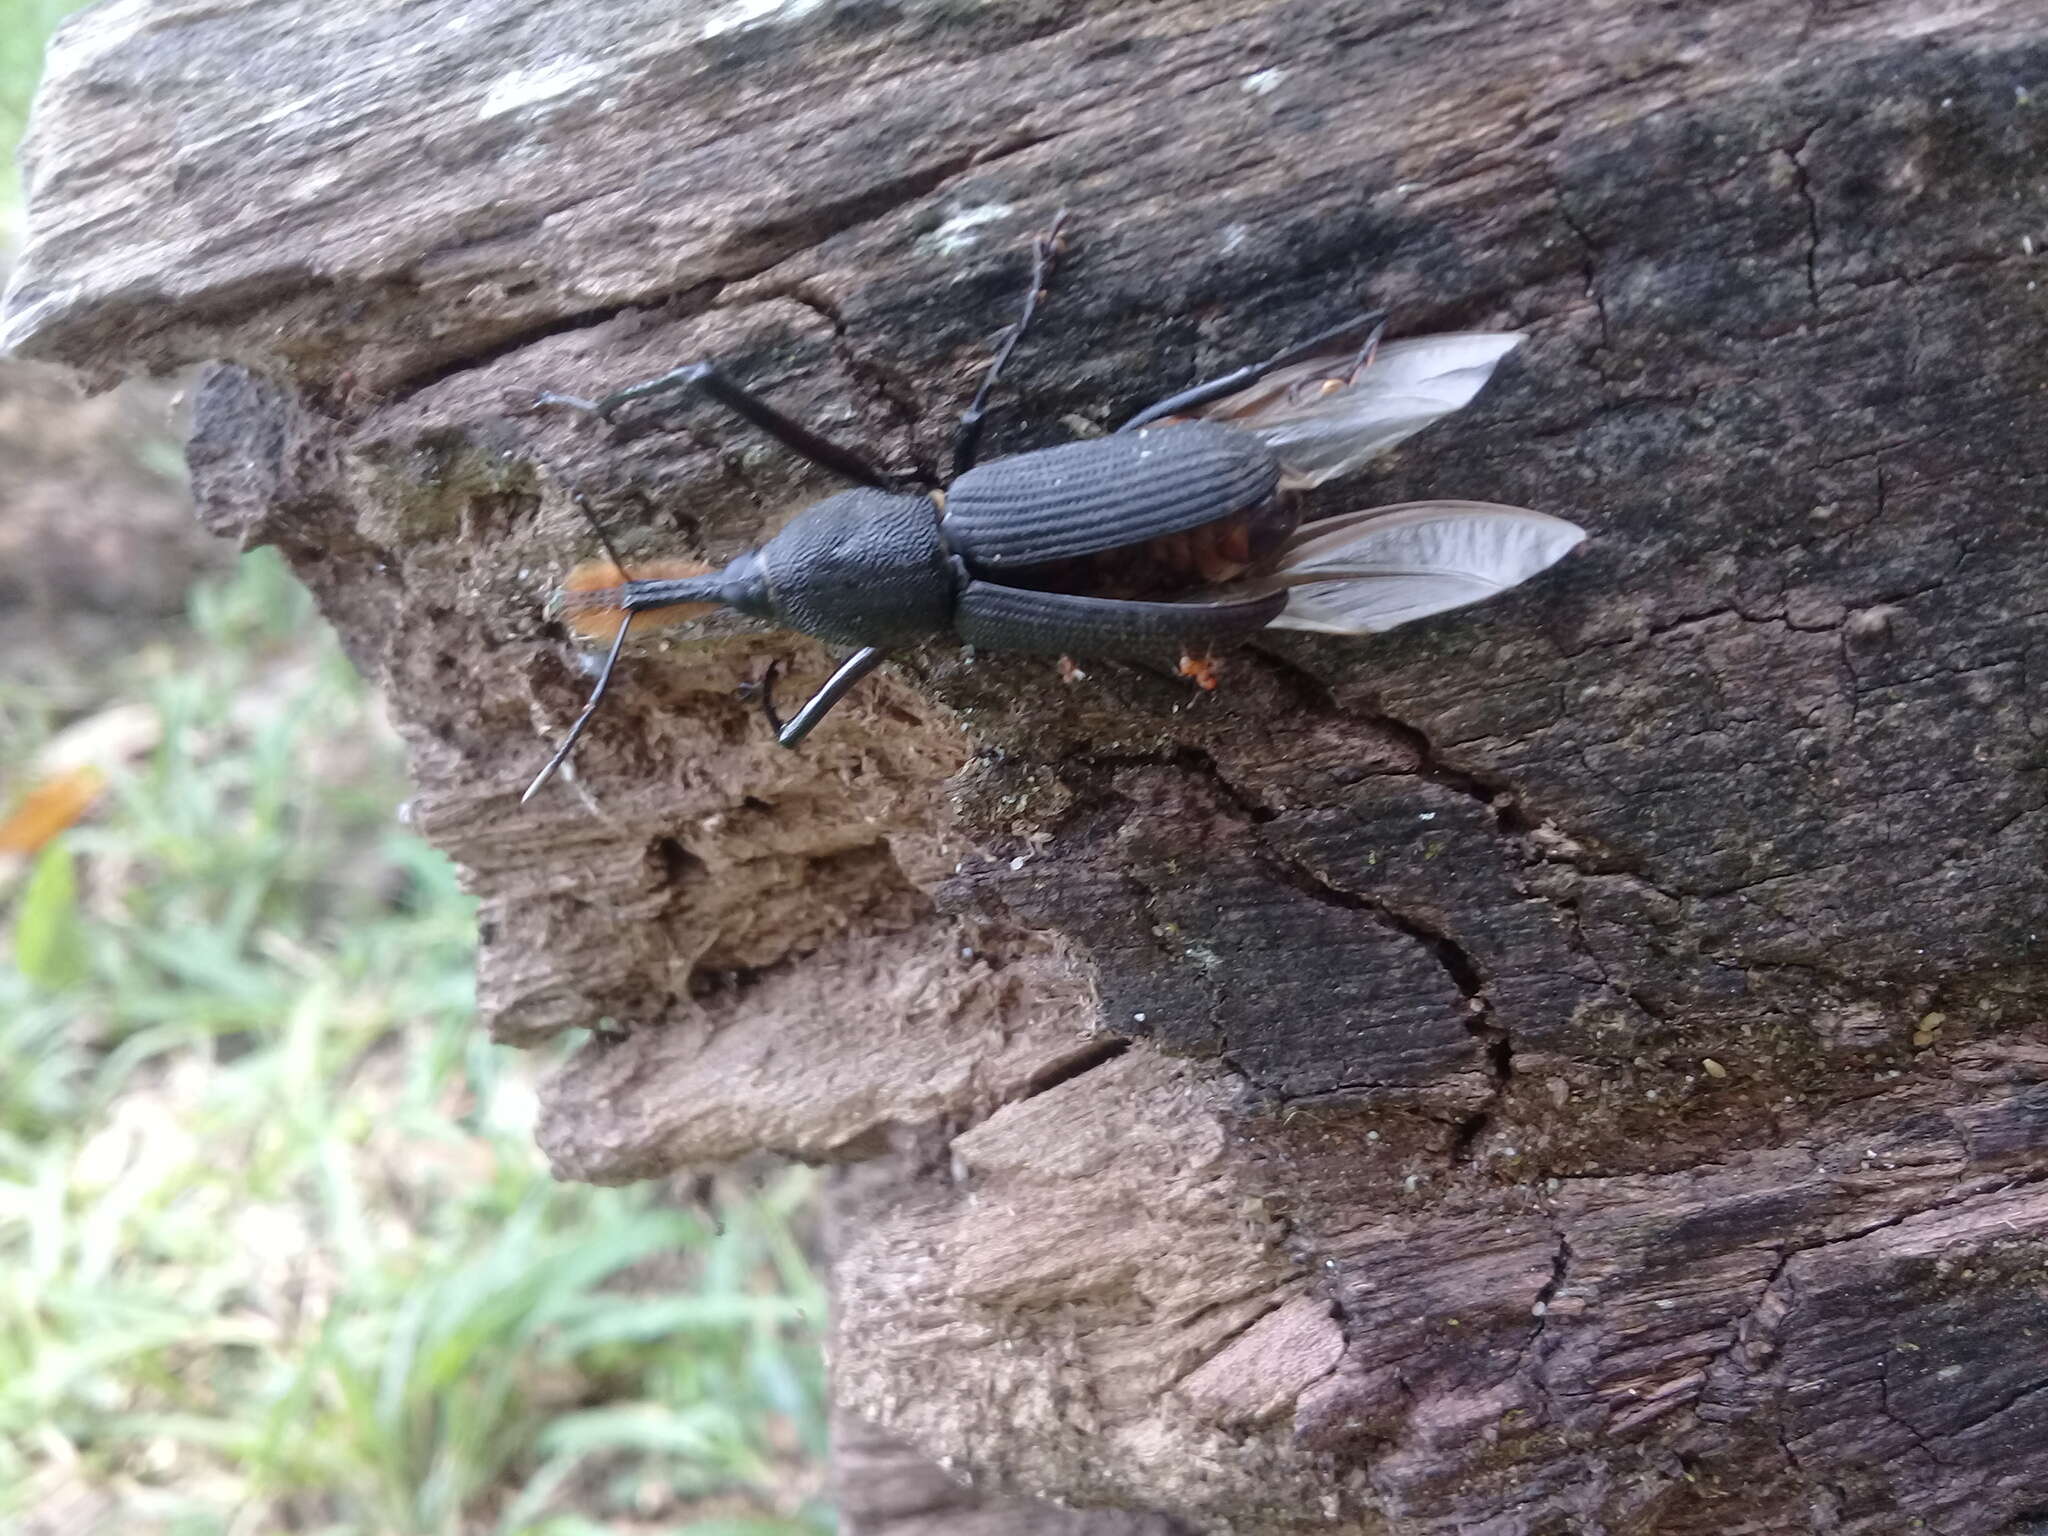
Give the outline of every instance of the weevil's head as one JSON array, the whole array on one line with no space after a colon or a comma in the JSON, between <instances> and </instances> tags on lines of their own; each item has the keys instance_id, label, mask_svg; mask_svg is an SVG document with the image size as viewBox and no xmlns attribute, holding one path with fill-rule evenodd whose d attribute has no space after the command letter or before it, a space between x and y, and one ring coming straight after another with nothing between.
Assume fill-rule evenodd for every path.
<instances>
[{"instance_id":1,"label":"weevil's head","mask_svg":"<svg viewBox=\"0 0 2048 1536\"><path fill-rule=\"evenodd\" d=\"M775 619L758 553L749 552L719 571L699 561L653 560L636 564L630 576L611 560L589 561L574 568L562 584L561 606L564 619L574 633L588 640L611 641L630 614L637 626L675 624L699 618L723 605L759 618Z\"/></svg>"},{"instance_id":2,"label":"weevil's head","mask_svg":"<svg viewBox=\"0 0 2048 1536\"><path fill-rule=\"evenodd\" d=\"M721 606L835 643L873 646L913 641L944 633L950 625L958 578L939 537L937 508L928 496L863 489L839 493L803 511L762 548L740 556L720 571L692 562L649 562L624 573L610 560L577 566L564 584L561 609L571 629L588 640L610 641L630 614L636 626L688 621Z\"/></svg>"}]
</instances>

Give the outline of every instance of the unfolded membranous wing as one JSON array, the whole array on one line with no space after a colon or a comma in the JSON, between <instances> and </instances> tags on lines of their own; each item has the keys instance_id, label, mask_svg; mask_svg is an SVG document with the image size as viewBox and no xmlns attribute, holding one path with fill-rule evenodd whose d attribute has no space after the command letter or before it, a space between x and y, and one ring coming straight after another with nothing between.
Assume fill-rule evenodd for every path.
<instances>
[{"instance_id":1,"label":"unfolded membranous wing","mask_svg":"<svg viewBox=\"0 0 2048 1536\"><path fill-rule=\"evenodd\" d=\"M1253 432L1265 443L1282 465L1286 485L1310 488L1346 474L1475 398L1500 360L1524 340L1522 333L1470 332L1416 337L1382 344L1352 379L1355 348L1344 346L1273 372L1244 390L1201 408L1200 416Z\"/></svg>"},{"instance_id":2,"label":"unfolded membranous wing","mask_svg":"<svg viewBox=\"0 0 2048 1536\"><path fill-rule=\"evenodd\" d=\"M1585 531L1566 520L1532 510L1479 502L1434 501L1400 504L1323 521L1298 530L1286 544L1272 573L1236 588L1238 597L1287 590L1288 604L1270 627L1347 634L1375 632L1492 597L1547 569L1585 539Z\"/></svg>"}]
</instances>

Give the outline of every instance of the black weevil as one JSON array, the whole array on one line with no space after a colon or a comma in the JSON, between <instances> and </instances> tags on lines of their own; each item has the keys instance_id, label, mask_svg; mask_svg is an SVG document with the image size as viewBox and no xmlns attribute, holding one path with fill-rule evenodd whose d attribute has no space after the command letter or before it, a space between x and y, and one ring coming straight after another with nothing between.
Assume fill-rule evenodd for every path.
<instances>
[{"instance_id":1,"label":"black weevil","mask_svg":"<svg viewBox=\"0 0 2048 1536\"><path fill-rule=\"evenodd\" d=\"M1035 241L1033 273L1023 309L955 431L953 472L943 490L891 479L857 453L792 420L706 362L590 400L549 393L538 399L611 418L624 405L664 394L695 393L727 408L811 462L857 483L796 515L771 541L715 572L628 580L616 559L578 569L564 589L571 620L587 636L612 635L611 649L585 708L523 798L532 796L564 762L603 696L628 629L635 617L682 618L718 604L857 650L786 725L762 695L780 744L794 747L891 648L947 636L984 649L1117 657L1180 651L1186 671L1212 686L1199 659L1270 626L1357 635L1492 597L1548 567L1585 537L1573 523L1526 509L1459 501L1412 502L1301 524L1301 492L1336 478L1472 400L1520 333L1451 333L1383 343L1384 315L1369 315L1144 409L1111 434L973 465L988 396L1036 312L1061 245L1059 220Z\"/></svg>"}]
</instances>

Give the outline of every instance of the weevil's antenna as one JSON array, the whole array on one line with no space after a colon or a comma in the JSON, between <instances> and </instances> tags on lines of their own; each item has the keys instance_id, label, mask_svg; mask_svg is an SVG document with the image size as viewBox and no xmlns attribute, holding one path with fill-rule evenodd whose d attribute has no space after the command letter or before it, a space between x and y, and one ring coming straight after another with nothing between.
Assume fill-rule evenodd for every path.
<instances>
[{"instance_id":1,"label":"weevil's antenna","mask_svg":"<svg viewBox=\"0 0 2048 1536\"><path fill-rule=\"evenodd\" d=\"M634 615L629 609L623 613L619 627L598 678L586 703L558 748L522 794L519 802L524 805L547 783L567 760L579 738L604 697ZM623 581L627 578L623 562L583 492L572 491L571 500L585 518L604 553Z\"/></svg>"},{"instance_id":2,"label":"weevil's antenna","mask_svg":"<svg viewBox=\"0 0 2048 1536\"><path fill-rule=\"evenodd\" d=\"M558 748L520 797L520 804L526 803L549 781L569 757L579 738L604 698L634 615L628 610L623 617L598 678L586 703Z\"/></svg>"},{"instance_id":3,"label":"weevil's antenna","mask_svg":"<svg viewBox=\"0 0 2048 1536\"><path fill-rule=\"evenodd\" d=\"M955 428L951 478L957 478L975 465L988 399L1015 349L1032 324L1065 245L1063 230L1069 216L1067 208L1059 209L1047 230L1034 237L1031 276L1019 319L1009 328L1006 338L984 374L978 390Z\"/></svg>"},{"instance_id":4,"label":"weevil's antenna","mask_svg":"<svg viewBox=\"0 0 2048 1536\"><path fill-rule=\"evenodd\" d=\"M1371 330L1344 376L1347 385L1355 383L1359 377L1374 361L1388 323L1387 317L1382 316Z\"/></svg>"},{"instance_id":5,"label":"weevil's antenna","mask_svg":"<svg viewBox=\"0 0 2048 1536\"><path fill-rule=\"evenodd\" d=\"M572 502L582 514L589 525L599 545L612 565L618 569L623 580L626 575L624 563L589 503L586 495L581 490L570 493Z\"/></svg>"}]
</instances>

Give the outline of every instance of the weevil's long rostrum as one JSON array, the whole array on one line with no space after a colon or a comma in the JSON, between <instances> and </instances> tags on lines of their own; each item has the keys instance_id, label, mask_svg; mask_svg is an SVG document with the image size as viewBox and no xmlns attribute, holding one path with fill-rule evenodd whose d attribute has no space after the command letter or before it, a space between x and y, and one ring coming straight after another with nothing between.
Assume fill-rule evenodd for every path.
<instances>
[{"instance_id":1,"label":"weevil's long rostrum","mask_svg":"<svg viewBox=\"0 0 2048 1536\"><path fill-rule=\"evenodd\" d=\"M778 721L765 685L762 701L782 745L794 747L894 647L947 638L993 650L1133 658L1180 652L1184 671L1213 687L1205 657L1271 626L1346 635L1374 632L1486 599L1544 571L1585 537L1573 523L1538 511L1476 502L1427 500L1302 522L1303 492L1341 477L1475 398L1500 360L1524 340L1520 333L1452 333L1383 342L1385 315L1349 321L1265 360L1157 401L1110 435L974 464L987 400L1018 342L1035 318L1062 247L1063 214L1036 242L1027 300L958 426L952 477L944 488L892 480L861 453L796 422L705 362L590 400L547 393L539 399L612 419L626 404L666 394L693 393L729 409L797 454L857 485L801 512L774 539L718 571L650 567L629 578L614 559L577 568L565 585L562 604L573 628L612 647L586 707L525 795L533 795L566 759L605 691L629 626L691 617L720 605L856 650L792 720Z\"/></svg>"}]
</instances>

